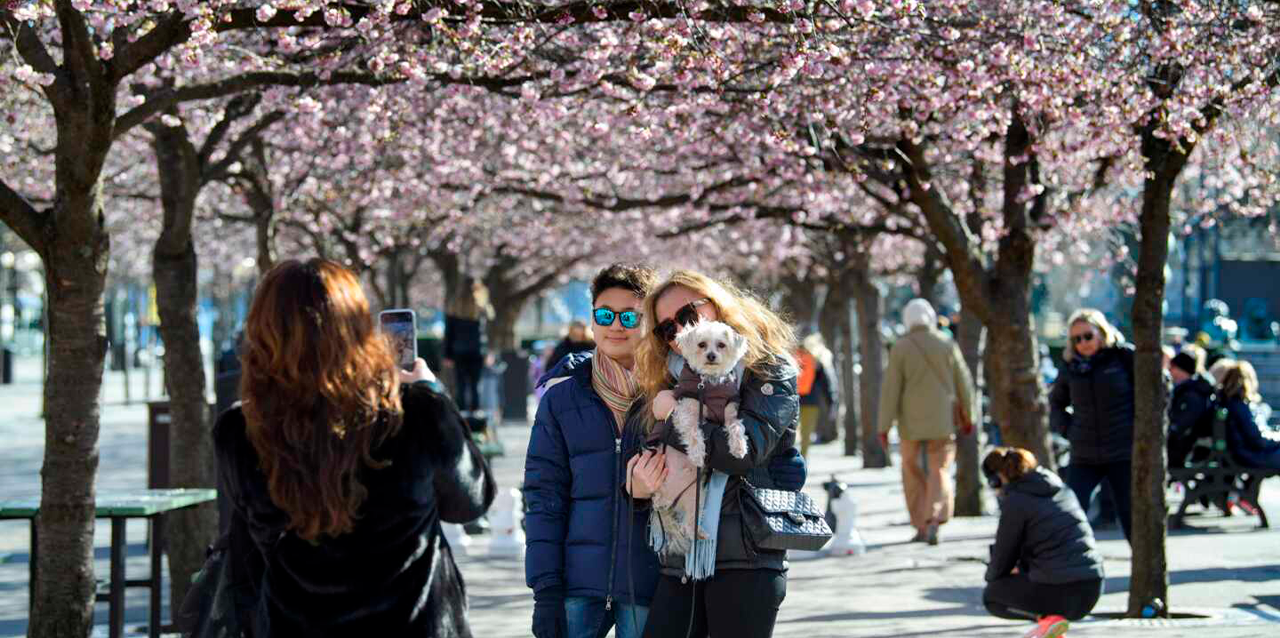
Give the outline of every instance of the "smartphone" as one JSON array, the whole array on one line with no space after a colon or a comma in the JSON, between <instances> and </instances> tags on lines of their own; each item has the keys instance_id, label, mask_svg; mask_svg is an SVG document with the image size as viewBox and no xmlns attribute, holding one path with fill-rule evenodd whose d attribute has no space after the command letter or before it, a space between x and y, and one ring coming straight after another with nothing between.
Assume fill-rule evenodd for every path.
<instances>
[{"instance_id":1,"label":"smartphone","mask_svg":"<svg viewBox=\"0 0 1280 638\"><path fill-rule=\"evenodd\" d=\"M394 354L399 365L407 371L412 371L417 357L417 332L416 313L410 309L391 309L379 312L379 323L381 331L386 335L392 346Z\"/></svg>"}]
</instances>

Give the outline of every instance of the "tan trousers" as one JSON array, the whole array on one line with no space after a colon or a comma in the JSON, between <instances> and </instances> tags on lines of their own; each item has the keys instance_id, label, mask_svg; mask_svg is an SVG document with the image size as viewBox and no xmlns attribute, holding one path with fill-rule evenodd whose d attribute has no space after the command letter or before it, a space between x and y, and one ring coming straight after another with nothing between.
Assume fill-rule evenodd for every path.
<instances>
[{"instance_id":1,"label":"tan trousers","mask_svg":"<svg viewBox=\"0 0 1280 638\"><path fill-rule=\"evenodd\" d=\"M801 455L807 459L808 458L807 451L821 415L821 407L816 405L800 405L800 415L799 434Z\"/></svg>"},{"instance_id":2,"label":"tan trousers","mask_svg":"<svg viewBox=\"0 0 1280 638\"><path fill-rule=\"evenodd\" d=\"M953 439L936 440L902 441L900 446L904 494L912 526L921 531L931 523L942 525L952 517L954 506L954 488L950 470L955 458L956 445Z\"/></svg>"}]
</instances>

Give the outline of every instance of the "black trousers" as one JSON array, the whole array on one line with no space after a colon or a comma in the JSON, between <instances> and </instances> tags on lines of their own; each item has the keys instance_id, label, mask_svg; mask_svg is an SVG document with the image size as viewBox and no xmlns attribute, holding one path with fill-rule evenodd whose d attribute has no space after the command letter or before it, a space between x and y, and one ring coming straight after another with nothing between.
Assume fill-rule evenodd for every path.
<instances>
[{"instance_id":1,"label":"black trousers","mask_svg":"<svg viewBox=\"0 0 1280 638\"><path fill-rule=\"evenodd\" d=\"M463 411L479 409L479 384L484 365L484 357L476 356L467 356L455 359L456 387L457 395L455 399L458 408Z\"/></svg>"},{"instance_id":2,"label":"black trousers","mask_svg":"<svg viewBox=\"0 0 1280 638\"><path fill-rule=\"evenodd\" d=\"M1060 615L1070 620L1078 620L1091 612L1102 593L1103 585L1102 578L1063 584L1044 584L1031 581L1023 574L1014 574L989 582L983 594L984 604L991 614L1000 618L1037 620L1041 616Z\"/></svg>"},{"instance_id":3,"label":"black trousers","mask_svg":"<svg viewBox=\"0 0 1280 638\"><path fill-rule=\"evenodd\" d=\"M1131 539L1131 461L1126 460L1100 464L1081 464L1073 461L1065 470L1064 481L1075 494L1082 508L1087 509L1094 489L1104 481L1110 486L1115 503L1116 513L1126 539Z\"/></svg>"},{"instance_id":4,"label":"black trousers","mask_svg":"<svg viewBox=\"0 0 1280 638\"><path fill-rule=\"evenodd\" d=\"M786 596L786 573L778 571L761 569L757 570L722 570L706 581L683 584L679 578L665 575L660 578L650 606L644 633L644 638L729 638L768 638L772 635L779 608ZM689 633L691 617L693 629Z\"/></svg>"}]
</instances>

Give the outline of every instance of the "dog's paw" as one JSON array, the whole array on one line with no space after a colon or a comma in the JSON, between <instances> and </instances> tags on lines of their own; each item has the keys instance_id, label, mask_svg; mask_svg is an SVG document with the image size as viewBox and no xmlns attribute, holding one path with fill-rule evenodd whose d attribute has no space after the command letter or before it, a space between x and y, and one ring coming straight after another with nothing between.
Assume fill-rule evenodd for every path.
<instances>
[{"instance_id":1,"label":"dog's paw","mask_svg":"<svg viewBox=\"0 0 1280 638\"><path fill-rule=\"evenodd\" d=\"M687 447L687 455L694 466L699 468L704 467L706 454L706 446L700 431L696 431Z\"/></svg>"},{"instance_id":2,"label":"dog's paw","mask_svg":"<svg viewBox=\"0 0 1280 638\"><path fill-rule=\"evenodd\" d=\"M737 458L744 458L748 452L748 447L745 435L745 426L741 420L735 420L727 426L727 435L730 454Z\"/></svg>"}]
</instances>

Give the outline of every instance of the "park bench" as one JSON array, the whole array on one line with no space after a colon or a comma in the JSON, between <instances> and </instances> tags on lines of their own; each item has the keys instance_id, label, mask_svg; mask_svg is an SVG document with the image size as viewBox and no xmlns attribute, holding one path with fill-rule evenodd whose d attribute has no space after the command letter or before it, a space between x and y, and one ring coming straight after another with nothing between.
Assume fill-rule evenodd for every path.
<instances>
[{"instance_id":1,"label":"park bench","mask_svg":"<svg viewBox=\"0 0 1280 638\"><path fill-rule=\"evenodd\" d=\"M1183 528L1188 505L1203 502L1214 505L1228 515L1232 513L1232 504L1258 515L1260 528L1269 528L1267 516L1259 501L1260 487L1265 478L1280 475L1279 469L1242 467L1234 460L1228 448L1226 436L1227 412L1226 408L1219 408L1213 421L1212 436L1200 439L1196 444L1196 449L1187 458L1200 458L1184 467L1169 468L1170 482L1183 485L1184 499L1168 524L1171 529Z\"/></svg>"}]
</instances>

